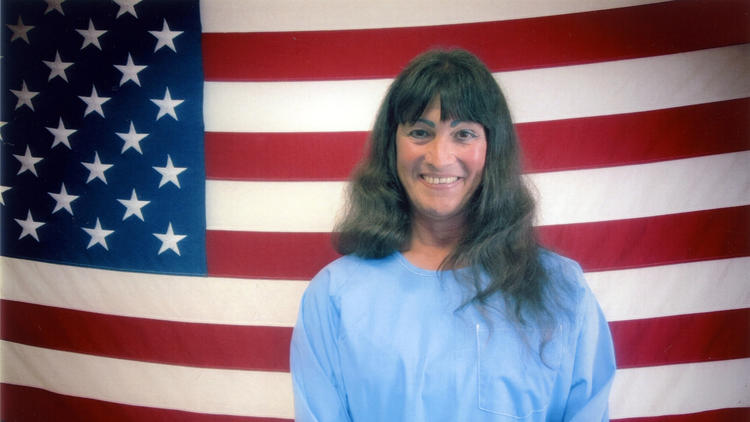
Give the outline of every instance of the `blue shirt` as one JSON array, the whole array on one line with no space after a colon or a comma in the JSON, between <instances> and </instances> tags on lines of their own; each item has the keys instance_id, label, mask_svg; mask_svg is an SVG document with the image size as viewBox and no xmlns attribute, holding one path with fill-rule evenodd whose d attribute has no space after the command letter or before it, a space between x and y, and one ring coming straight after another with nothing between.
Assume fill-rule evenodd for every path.
<instances>
[{"instance_id":1,"label":"blue shirt","mask_svg":"<svg viewBox=\"0 0 750 422\"><path fill-rule=\"evenodd\" d=\"M607 421L609 391L615 372L614 352L608 326L576 262L545 251L541 256L553 282L570 283L569 297L561 298L571 311L568 316L559 315L559 324L551 339L540 349L541 334L538 329L519 329L501 316L503 312L461 305L471 295L455 278L452 271L429 271L413 266L399 252L378 261L345 256L328 265L312 280L303 297L291 344L291 365L297 422L382 421ZM502 299L495 306L502 308Z\"/></svg>"}]
</instances>

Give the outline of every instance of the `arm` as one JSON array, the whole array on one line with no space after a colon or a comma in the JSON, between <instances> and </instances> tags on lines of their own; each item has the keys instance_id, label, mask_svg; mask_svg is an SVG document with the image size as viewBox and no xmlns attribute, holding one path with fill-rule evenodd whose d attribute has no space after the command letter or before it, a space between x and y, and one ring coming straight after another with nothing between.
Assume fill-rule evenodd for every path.
<instances>
[{"instance_id":1,"label":"arm","mask_svg":"<svg viewBox=\"0 0 750 422\"><path fill-rule=\"evenodd\" d=\"M577 341L572 381L564 420L572 422L595 421L608 421L608 406L609 394L615 374L616 367L613 346L608 324L592 293L587 289L583 301L579 335Z\"/></svg>"},{"instance_id":2,"label":"arm","mask_svg":"<svg viewBox=\"0 0 750 422\"><path fill-rule=\"evenodd\" d=\"M338 314L332 304L328 293L329 281L328 273L324 270L314 278L303 296L297 321L292 338L290 354L290 363L293 385L295 408L295 421L300 422L339 422L350 421L346 407L346 397L339 368L338 351L336 341L336 329L338 325Z\"/></svg>"}]
</instances>

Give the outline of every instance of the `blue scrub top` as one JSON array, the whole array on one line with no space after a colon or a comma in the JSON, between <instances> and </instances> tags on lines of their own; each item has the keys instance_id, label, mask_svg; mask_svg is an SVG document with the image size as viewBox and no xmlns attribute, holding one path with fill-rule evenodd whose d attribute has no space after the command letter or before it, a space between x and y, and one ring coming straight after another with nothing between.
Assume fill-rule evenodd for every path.
<instances>
[{"instance_id":1,"label":"blue scrub top","mask_svg":"<svg viewBox=\"0 0 750 422\"><path fill-rule=\"evenodd\" d=\"M571 285L563 301L571 312L559 316L559 324L551 339L540 349L541 332L532 328L520 330L502 317L503 312L461 305L471 294L456 280L453 271L428 271L414 266L399 253L375 261L345 256L328 265L312 280L303 297L291 344L291 366L297 422L436 421L607 421L609 391L615 372L614 352L608 325L577 264L556 254L544 251L542 258L553 282ZM495 306L502 310L502 299Z\"/></svg>"}]
</instances>

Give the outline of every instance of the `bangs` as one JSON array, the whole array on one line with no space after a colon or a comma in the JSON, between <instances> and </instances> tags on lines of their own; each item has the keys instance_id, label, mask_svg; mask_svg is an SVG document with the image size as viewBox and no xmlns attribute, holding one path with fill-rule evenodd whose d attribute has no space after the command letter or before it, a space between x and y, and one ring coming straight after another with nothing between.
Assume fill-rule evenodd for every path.
<instances>
[{"instance_id":1,"label":"bangs","mask_svg":"<svg viewBox=\"0 0 750 422\"><path fill-rule=\"evenodd\" d=\"M441 120L459 120L476 122L489 127L493 115L497 113L491 99L498 95L492 91L499 90L491 74L477 72L474 63L462 63L460 59L466 58L453 56L450 61L443 57L436 57L426 63L422 62L418 68L403 73L407 76L392 86L391 107L395 121L399 124L415 123L435 96L440 97L441 107Z\"/></svg>"}]
</instances>

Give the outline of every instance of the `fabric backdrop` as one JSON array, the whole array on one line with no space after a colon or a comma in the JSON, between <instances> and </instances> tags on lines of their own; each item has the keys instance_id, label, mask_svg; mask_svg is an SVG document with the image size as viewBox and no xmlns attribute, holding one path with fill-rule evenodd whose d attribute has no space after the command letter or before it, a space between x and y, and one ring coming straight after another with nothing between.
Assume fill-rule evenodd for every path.
<instances>
[{"instance_id":1,"label":"fabric backdrop","mask_svg":"<svg viewBox=\"0 0 750 422\"><path fill-rule=\"evenodd\" d=\"M611 418L621 421L734 421L750 419L750 23L750 3L743 1L566 0L562 1L337 0L333 1L214 0L21 1L3 0L0 212L2 216L1 382L2 420L289 421L294 416L287 350L301 294L315 272L336 256L329 242L347 176L360 157L378 105L390 81L412 56L430 47L462 47L473 51L492 69L507 96L524 150L525 171L540 201L539 230L546 246L579 261L611 325L619 366L611 396Z\"/></svg>"}]
</instances>

